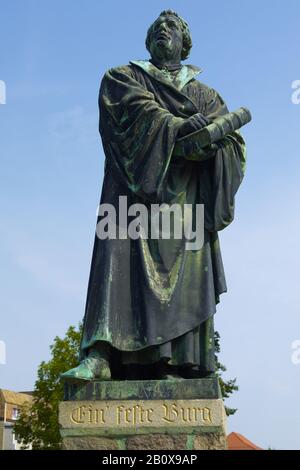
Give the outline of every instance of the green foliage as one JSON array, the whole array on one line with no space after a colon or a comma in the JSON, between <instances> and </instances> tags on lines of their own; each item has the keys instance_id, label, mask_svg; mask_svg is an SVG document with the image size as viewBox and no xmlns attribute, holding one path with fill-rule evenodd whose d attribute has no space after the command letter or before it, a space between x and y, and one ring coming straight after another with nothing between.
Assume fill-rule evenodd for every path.
<instances>
[{"instance_id":1,"label":"green foliage","mask_svg":"<svg viewBox=\"0 0 300 470\"><path fill-rule=\"evenodd\" d=\"M58 406L63 397L63 386L59 379L61 373L70 368L75 367L78 363L78 354L82 329L81 324L77 330L73 325L68 329L64 338L55 337L53 344L50 346L51 354L51 359L47 362L42 362L38 369L37 376L38 376L33 394L33 405L28 405L23 407L14 428L16 434L22 442L24 447L31 443L34 449L59 449L61 445L61 438L59 433L58 414Z\"/></svg>"},{"instance_id":2,"label":"green foliage","mask_svg":"<svg viewBox=\"0 0 300 470\"><path fill-rule=\"evenodd\" d=\"M63 386L60 380L60 374L71 368L75 367L78 363L78 354L82 329L82 324L76 329L73 325L68 329L64 338L55 337L53 344L50 346L51 358L48 362L42 362L38 369L37 376L38 376L33 394L33 404L24 406L21 411L14 428L16 434L23 444L24 448L31 443L33 449L59 449L61 446L61 439L59 431L58 416L58 406L63 397ZM236 383L236 379L225 381L222 377L222 373L226 371L226 367L219 362L217 354L220 352L220 336L218 332L215 332L215 345L217 373L219 378L223 399L228 398L234 391L238 390ZM227 415L235 414L236 409L225 407Z\"/></svg>"},{"instance_id":3,"label":"green foliage","mask_svg":"<svg viewBox=\"0 0 300 470\"><path fill-rule=\"evenodd\" d=\"M225 366L219 362L218 357L218 353L220 353L220 335L216 330L215 335L215 350L216 354L215 357L217 374L219 378L219 380L222 396L224 400L230 396L233 392L238 390L238 386L236 384L236 379L230 379L226 381L221 374L227 370ZM227 416L232 415L238 410L234 408L230 408L225 406Z\"/></svg>"}]
</instances>

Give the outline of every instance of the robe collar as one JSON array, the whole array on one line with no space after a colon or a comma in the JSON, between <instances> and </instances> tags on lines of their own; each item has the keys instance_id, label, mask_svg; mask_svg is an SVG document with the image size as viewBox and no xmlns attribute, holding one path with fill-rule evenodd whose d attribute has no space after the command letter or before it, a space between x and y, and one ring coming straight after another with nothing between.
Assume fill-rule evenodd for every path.
<instances>
[{"instance_id":1,"label":"robe collar","mask_svg":"<svg viewBox=\"0 0 300 470\"><path fill-rule=\"evenodd\" d=\"M155 79L165 84L173 86L179 90L182 90L185 85L190 81L197 75L203 71L200 68L192 65L182 65L181 69L179 70L175 79L171 80L166 72L158 68L148 60L131 60L130 63L139 67L145 71L149 75Z\"/></svg>"}]
</instances>

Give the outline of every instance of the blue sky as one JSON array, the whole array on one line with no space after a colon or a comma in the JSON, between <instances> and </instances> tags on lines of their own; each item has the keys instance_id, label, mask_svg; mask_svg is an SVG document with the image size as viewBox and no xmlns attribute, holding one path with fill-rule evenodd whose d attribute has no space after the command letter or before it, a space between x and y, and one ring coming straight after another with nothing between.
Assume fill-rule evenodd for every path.
<instances>
[{"instance_id":1,"label":"blue sky","mask_svg":"<svg viewBox=\"0 0 300 470\"><path fill-rule=\"evenodd\" d=\"M299 300L299 252L297 240L299 231L299 155L300 105L292 104L292 81L300 79L299 60L299 26L300 4L298 0L216 0L212 2L168 0L137 1L63 0L0 0L0 77L7 85L7 103L0 106L0 240L0 339L6 343L7 363L0 366L0 387L16 390L32 389L38 364L49 357L49 345L57 334L62 336L69 325L78 323L83 315L98 203L101 189L104 158L98 131L97 95L102 74L110 67L127 63L131 59L147 58L144 41L147 28L163 8L174 8L189 22L194 45L188 62L204 69L199 79L218 90L231 110L243 105L251 109L254 121L242 132L248 145L248 163L246 176L237 198L235 222L220 235L229 293L223 295L216 316L216 325L222 337L222 360L228 368L227 377L237 377L240 390L230 399L230 405L238 408L238 413L228 420L228 428L243 434L260 446L281 449L300 449L299 422L300 365L291 363L292 341L300 339Z\"/></svg>"}]
</instances>

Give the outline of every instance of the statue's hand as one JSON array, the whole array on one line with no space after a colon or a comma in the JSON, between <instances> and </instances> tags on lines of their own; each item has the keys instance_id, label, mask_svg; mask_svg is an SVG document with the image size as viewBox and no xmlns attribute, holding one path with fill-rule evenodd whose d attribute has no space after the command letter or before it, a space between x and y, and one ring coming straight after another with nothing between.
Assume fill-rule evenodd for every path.
<instances>
[{"instance_id":1,"label":"statue's hand","mask_svg":"<svg viewBox=\"0 0 300 470\"><path fill-rule=\"evenodd\" d=\"M184 121L180 128L178 136L180 138L197 131L200 130L204 127L209 124L210 120L207 118L201 113L197 113L192 116Z\"/></svg>"},{"instance_id":2,"label":"statue's hand","mask_svg":"<svg viewBox=\"0 0 300 470\"><path fill-rule=\"evenodd\" d=\"M212 144L212 145L198 150L197 153L187 156L184 158L188 160L199 161L204 161L211 158L215 157L216 153L220 147L216 144Z\"/></svg>"}]
</instances>

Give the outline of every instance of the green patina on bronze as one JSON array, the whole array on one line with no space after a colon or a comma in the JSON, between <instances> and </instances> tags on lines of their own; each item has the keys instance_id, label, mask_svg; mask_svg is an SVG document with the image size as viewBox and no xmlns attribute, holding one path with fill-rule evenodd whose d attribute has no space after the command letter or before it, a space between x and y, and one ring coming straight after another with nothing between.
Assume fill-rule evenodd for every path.
<instances>
[{"instance_id":1,"label":"green patina on bronze","mask_svg":"<svg viewBox=\"0 0 300 470\"><path fill-rule=\"evenodd\" d=\"M112 368L112 376L124 378L123 366L161 364L163 360L176 367L188 366L204 376L214 371L213 319L220 294L227 290L217 232L229 226L234 217L234 198L244 176L246 155L244 141L238 131L226 135L217 148L207 149L207 158L203 161L188 160L174 155L174 149L178 139L188 135L228 112L225 102L216 91L196 79L201 69L191 65L182 65L181 60L186 59L191 47L191 39L187 24L174 12L164 11L148 30L146 44L152 60L133 60L129 64L108 70L102 80L99 96L100 122L99 127L106 159L101 201L115 206L119 221L118 204L119 196L126 196L128 205L138 203L150 208L152 204L178 204L183 208L184 204L205 204L204 246L200 249L187 251L185 239L100 240L96 235L91 267L81 348L81 361L93 350L109 346L109 354L105 357ZM79 378L74 369L65 374L66 378ZM82 380L88 378L81 369Z\"/></svg>"},{"instance_id":2,"label":"green patina on bronze","mask_svg":"<svg viewBox=\"0 0 300 470\"><path fill-rule=\"evenodd\" d=\"M188 380L180 379L172 381L164 380L146 380L108 381L106 382L95 380L88 383L66 382L64 386L64 401L71 401L98 400L132 400L179 399L216 399L221 398L221 393L217 377L203 379L192 379Z\"/></svg>"}]
</instances>

